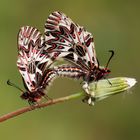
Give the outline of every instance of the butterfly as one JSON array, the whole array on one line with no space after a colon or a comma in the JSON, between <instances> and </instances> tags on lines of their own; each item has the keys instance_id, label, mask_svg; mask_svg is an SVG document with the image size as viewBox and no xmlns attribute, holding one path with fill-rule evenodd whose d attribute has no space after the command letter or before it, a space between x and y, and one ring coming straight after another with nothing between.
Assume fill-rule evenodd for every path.
<instances>
[{"instance_id":1,"label":"butterfly","mask_svg":"<svg viewBox=\"0 0 140 140\"><path fill-rule=\"evenodd\" d=\"M65 66L64 69L58 68L58 74L61 75L65 75L69 77L83 77L84 83L83 87L87 94L88 94L88 99L86 96L85 100L87 100L89 104L92 104L95 99L93 94L91 98L91 96L89 92L89 83L93 81L95 82L105 77L111 72L108 68L108 65L111 59L114 54L114 51L111 51L111 55L107 63L106 67L101 67L98 60L96 56L94 41L92 34L87 31L84 27L80 26L72 21L68 16L63 13L59 12L56 11L49 15L49 16L45 24L45 44L47 45L46 50L49 54L52 59L58 59L62 58L67 61L71 63L73 67L69 66Z\"/></svg>"},{"instance_id":2,"label":"butterfly","mask_svg":"<svg viewBox=\"0 0 140 140\"><path fill-rule=\"evenodd\" d=\"M40 32L36 28L28 26L23 26L25 27L21 27L21 28L18 35L18 53L17 66L22 77L24 86L26 90L26 92L23 92L21 96L22 99L28 100L29 103L32 104L36 103L40 101L42 97L45 97L44 89L45 91L45 89L53 79L54 78L56 74L54 70L50 68L52 61L49 56L44 50L45 45L44 44L44 38Z\"/></svg>"}]
</instances>

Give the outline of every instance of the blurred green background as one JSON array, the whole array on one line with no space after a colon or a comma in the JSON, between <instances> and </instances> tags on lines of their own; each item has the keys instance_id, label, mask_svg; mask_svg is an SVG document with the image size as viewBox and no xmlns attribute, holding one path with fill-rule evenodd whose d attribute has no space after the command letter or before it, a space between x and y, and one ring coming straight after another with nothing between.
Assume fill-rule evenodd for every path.
<instances>
[{"instance_id":1,"label":"blurred green background","mask_svg":"<svg viewBox=\"0 0 140 140\"><path fill-rule=\"evenodd\" d=\"M43 32L44 30L44 24L46 19L50 13L57 10L63 12L73 19L77 23L86 27L87 30L94 34L97 54L101 65L104 65L108 59L109 55L108 50L113 49L116 55L110 63L110 67L112 71L110 77L124 76L136 78L139 82L140 78L140 66L139 62L140 58L140 5L139 1L120 0L116 1L110 0L68 0L70 1L62 0L57 1L51 0L23 0L14 0L10 1L6 0L0 0L0 40L1 44L0 51L0 62L1 66L0 71L0 115L13 111L29 104L25 101L21 100L19 97L21 93L17 89L7 86L6 82L8 78L23 88L21 78L16 66L17 52L17 34L21 26L27 25L34 26ZM132 90L109 98L97 103L93 108L81 102L80 99L48 107L48 108L36 110L6 121L0 124L0 140L23 140L27 139L34 140L119 140L140 140L140 93L139 95L140 88L137 84ZM81 91L80 81L72 80L65 78L60 78L55 80L55 81L48 91L48 95L53 98L67 95Z\"/></svg>"}]
</instances>

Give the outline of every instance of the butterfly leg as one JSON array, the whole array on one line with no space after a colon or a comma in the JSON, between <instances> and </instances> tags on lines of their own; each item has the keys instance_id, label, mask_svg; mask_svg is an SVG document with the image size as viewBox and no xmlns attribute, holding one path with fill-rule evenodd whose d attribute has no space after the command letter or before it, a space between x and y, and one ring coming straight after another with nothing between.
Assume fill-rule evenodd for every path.
<instances>
[{"instance_id":1,"label":"butterfly leg","mask_svg":"<svg viewBox=\"0 0 140 140\"><path fill-rule=\"evenodd\" d=\"M88 83L86 82L84 82L83 87L84 91L86 92L86 96L85 97L82 101L86 103L88 103L88 104L93 106L95 101L95 94L92 90L92 95L90 92L90 88Z\"/></svg>"},{"instance_id":2,"label":"butterfly leg","mask_svg":"<svg viewBox=\"0 0 140 140\"><path fill-rule=\"evenodd\" d=\"M37 105L39 104L37 102L33 102L30 100L28 100L28 102L31 108L31 110L35 108L36 104Z\"/></svg>"},{"instance_id":3,"label":"butterfly leg","mask_svg":"<svg viewBox=\"0 0 140 140\"><path fill-rule=\"evenodd\" d=\"M43 97L47 100L50 101L48 100L52 101L53 99L49 97L49 96L45 94Z\"/></svg>"},{"instance_id":4,"label":"butterfly leg","mask_svg":"<svg viewBox=\"0 0 140 140\"><path fill-rule=\"evenodd\" d=\"M90 94L90 91L89 93L90 89L90 88L87 82L84 82L83 86L82 87L87 94Z\"/></svg>"}]
</instances>

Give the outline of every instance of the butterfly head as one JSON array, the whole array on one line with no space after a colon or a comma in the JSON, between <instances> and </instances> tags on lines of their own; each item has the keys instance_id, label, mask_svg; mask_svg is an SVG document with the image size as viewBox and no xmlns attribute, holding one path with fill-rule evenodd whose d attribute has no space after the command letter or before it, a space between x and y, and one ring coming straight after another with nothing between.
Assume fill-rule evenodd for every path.
<instances>
[{"instance_id":1,"label":"butterfly head","mask_svg":"<svg viewBox=\"0 0 140 140\"><path fill-rule=\"evenodd\" d=\"M22 95L20 97L25 100L28 100L29 104L34 104L40 101L42 97L42 96L46 95L42 92L43 91L37 90L33 92L28 91L24 92L22 92Z\"/></svg>"},{"instance_id":2,"label":"butterfly head","mask_svg":"<svg viewBox=\"0 0 140 140\"><path fill-rule=\"evenodd\" d=\"M98 81L98 80L106 78L111 71L107 68L97 68L97 69L92 71L89 76L90 78L89 77L89 82L92 81L90 82L94 81Z\"/></svg>"},{"instance_id":3,"label":"butterfly head","mask_svg":"<svg viewBox=\"0 0 140 140\"><path fill-rule=\"evenodd\" d=\"M7 84L16 88L22 92L20 93L22 93L20 97L23 99L28 101L30 105L31 104L34 104L40 101L42 97L42 96L46 95L42 92L43 87L40 88L33 91L32 92L28 90L24 91L15 84L11 82L10 81L9 79L7 82Z\"/></svg>"},{"instance_id":4,"label":"butterfly head","mask_svg":"<svg viewBox=\"0 0 140 140\"><path fill-rule=\"evenodd\" d=\"M109 68L100 68L96 76L96 80L98 81L98 80L106 78L110 72L111 72Z\"/></svg>"}]
</instances>

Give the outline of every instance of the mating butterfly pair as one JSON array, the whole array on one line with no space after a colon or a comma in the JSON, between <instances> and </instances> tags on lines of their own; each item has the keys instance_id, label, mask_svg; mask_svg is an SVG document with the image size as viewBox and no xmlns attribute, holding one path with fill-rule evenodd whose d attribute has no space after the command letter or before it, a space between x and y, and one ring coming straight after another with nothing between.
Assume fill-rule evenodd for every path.
<instances>
[{"instance_id":1,"label":"mating butterfly pair","mask_svg":"<svg viewBox=\"0 0 140 140\"><path fill-rule=\"evenodd\" d=\"M83 78L84 82L83 87L87 93L86 99L90 105L94 101L94 97L90 96L88 84L93 81L97 81L106 76L111 71L107 68L110 60L114 53L113 50L111 56L105 68L101 68L97 59L96 56L93 39L93 36L82 27L75 23L68 17L64 14L59 12L54 12L50 14L45 24L45 32L43 37L40 32L36 29L32 27L26 26L21 28L18 37L18 56L17 65L21 74L23 78L23 82L27 91L22 94L21 97L29 101L29 103L33 103L37 102L45 95L44 90L49 84L52 79L57 76L64 76L78 78ZM51 68L53 61L61 59L62 58L67 61L71 62L71 65L66 65L54 67Z\"/></svg>"}]
</instances>

